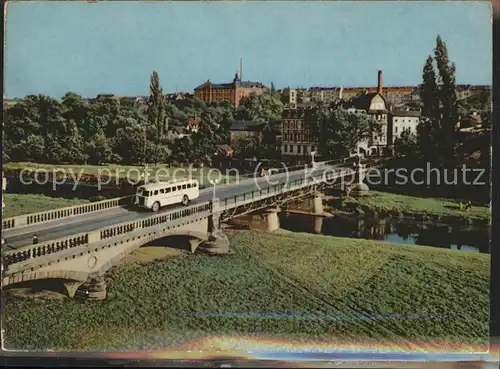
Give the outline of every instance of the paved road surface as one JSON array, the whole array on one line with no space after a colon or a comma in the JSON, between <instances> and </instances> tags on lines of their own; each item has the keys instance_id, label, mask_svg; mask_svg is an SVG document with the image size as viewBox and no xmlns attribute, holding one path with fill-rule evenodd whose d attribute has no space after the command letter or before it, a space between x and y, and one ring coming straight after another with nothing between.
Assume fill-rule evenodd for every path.
<instances>
[{"instance_id":1,"label":"paved road surface","mask_svg":"<svg viewBox=\"0 0 500 369\"><path fill-rule=\"evenodd\" d=\"M87 232L125 222L137 220L151 216L153 214L149 211L138 211L132 208L125 208L121 207L83 215L71 218L67 218L48 223L36 225L24 228L8 230L4 232L4 238L6 241L5 249L13 249L28 245L32 243L33 235L37 235L40 242L56 239L80 233ZM259 178L256 182L253 178L241 180L239 184L221 185L216 188L216 197L222 200L226 197L231 197L255 190L259 190L259 186L263 189L268 187L277 183L282 183L286 181L287 173L272 175L268 181L264 178ZM191 205L212 200L213 194L213 188L205 188L200 191L200 195L198 199L192 201ZM304 170L288 173L289 181L305 177ZM340 166L340 164L316 169L313 174L318 176L325 171ZM183 207L179 205L174 205L163 208L160 212L166 212ZM309 167L306 174L311 174L312 170Z\"/></svg>"}]
</instances>

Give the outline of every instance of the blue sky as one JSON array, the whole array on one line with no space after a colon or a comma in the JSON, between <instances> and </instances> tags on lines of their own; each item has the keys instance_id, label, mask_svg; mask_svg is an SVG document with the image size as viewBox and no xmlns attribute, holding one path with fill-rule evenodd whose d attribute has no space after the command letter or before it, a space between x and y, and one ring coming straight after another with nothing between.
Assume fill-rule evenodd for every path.
<instances>
[{"instance_id":1,"label":"blue sky","mask_svg":"<svg viewBox=\"0 0 500 369\"><path fill-rule=\"evenodd\" d=\"M60 97L68 90L90 97L100 93L113 93L124 96L148 94L149 75L154 69L159 73L162 86L166 92L190 91L208 79L214 82L229 82L239 68L239 58L243 57L243 78L268 83L273 82L279 88L290 86L375 86L378 68L384 70L384 85L412 85L420 83L422 68L428 54L432 53L438 32L447 44L450 58L457 66L457 83L491 84L492 35L490 2L268 2L156 2L150 3L128 2L37 2L10 3L7 9L4 96L10 98L39 93Z\"/></svg>"}]
</instances>

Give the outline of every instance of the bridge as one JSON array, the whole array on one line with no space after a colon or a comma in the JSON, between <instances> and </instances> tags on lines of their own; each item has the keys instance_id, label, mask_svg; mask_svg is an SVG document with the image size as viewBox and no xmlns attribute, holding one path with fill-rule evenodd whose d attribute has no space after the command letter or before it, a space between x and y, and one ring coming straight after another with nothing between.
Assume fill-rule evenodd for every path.
<instances>
[{"instance_id":1,"label":"bridge","mask_svg":"<svg viewBox=\"0 0 500 369\"><path fill-rule=\"evenodd\" d=\"M242 215L261 211L267 219L268 227L271 231L279 227L278 214L279 208L293 199L313 197L314 213L322 213L322 192L327 187L343 182L350 184L349 188L366 189L363 180L368 170L364 164L355 167L338 162L323 162L302 169L275 174L265 178L248 178L237 183L201 190L199 198L187 207L168 207L156 213L135 210L131 205L133 196L119 198L3 219L3 237L5 244L2 248L2 287L38 279L58 279L64 281L69 296L85 293L88 299L105 299L106 289L103 277L104 273L137 248L154 240L169 236L182 235L189 241L191 252L199 248L211 254L223 254L229 252L229 243L220 229L220 223ZM36 234L39 240L39 244L32 244L32 238Z\"/></svg>"}]
</instances>

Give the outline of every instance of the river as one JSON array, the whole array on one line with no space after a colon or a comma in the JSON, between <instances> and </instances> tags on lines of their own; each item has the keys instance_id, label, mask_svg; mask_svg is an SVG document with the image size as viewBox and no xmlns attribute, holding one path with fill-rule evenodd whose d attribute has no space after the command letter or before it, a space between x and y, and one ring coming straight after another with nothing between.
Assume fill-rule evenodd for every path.
<instances>
[{"instance_id":1,"label":"river","mask_svg":"<svg viewBox=\"0 0 500 369\"><path fill-rule=\"evenodd\" d=\"M384 241L389 243L438 247L471 252L488 253L489 235L488 228L473 227L462 224L447 224L432 222L425 222L406 219L393 218L357 217L342 214L323 218L321 226L321 234L340 237L371 239ZM310 215L280 213L280 227L286 230L299 232L318 233L314 231L315 218Z\"/></svg>"}]
</instances>

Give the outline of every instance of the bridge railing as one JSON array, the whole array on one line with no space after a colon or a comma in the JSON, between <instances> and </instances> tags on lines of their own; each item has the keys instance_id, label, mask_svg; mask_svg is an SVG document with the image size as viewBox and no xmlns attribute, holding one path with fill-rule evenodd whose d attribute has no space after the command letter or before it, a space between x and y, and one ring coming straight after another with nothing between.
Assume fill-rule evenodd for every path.
<instances>
[{"instance_id":1,"label":"bridge railing","mask_svg":"<svg viewBox=\"0 0 500 369\"><path fill-rule=\"evenodd\" d=\"M119 207L129 203L134 196L124 196L126 197L115 198L68 207L50 210L41 212L22 215L5 219L2 222L3 230L17 229L37 224L41 224L57 220L109 209Z\"/></svg>"},{"instance_id":2,"label":"bridge railing","mask_svg":"<svg viewBox=\"0 0 500 369\"><path fill-rule=\"evenodd\" d=\"M31 259L56 253L73 248L109 239L110 240L116 237L131 233L139 229L144 229L175 221L190 216L203 213L209 214L212 209L212 202L206 202L181 209L177 209L172 211L153 215L149 217L135 221L127 222L95 230L44 242L38 244L25 246L17 249L4 252L2 256L2 260L4 264L4 268L18 263L25 262Z\"/></svg>"},{"instance_id":3,"label":"bridge railing","mask_svg":"<svg viewBox=\"0 0 500 369\"><path fill-rule=\"evenodd\" d=\"M355 171L350 168L337 168L333 171L317 173L310 178L301 178L293 180L288 183L282 183L240 194L230 197L226 197L220 200L219 205L222 209L227 210L238 206L272 197L282 193L308 187L312 185L327 181L332 181L343 177L355 175Z\"/></svg>"}]
</instances>

